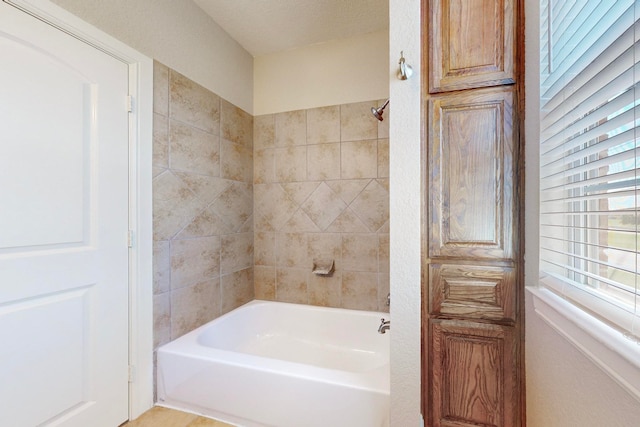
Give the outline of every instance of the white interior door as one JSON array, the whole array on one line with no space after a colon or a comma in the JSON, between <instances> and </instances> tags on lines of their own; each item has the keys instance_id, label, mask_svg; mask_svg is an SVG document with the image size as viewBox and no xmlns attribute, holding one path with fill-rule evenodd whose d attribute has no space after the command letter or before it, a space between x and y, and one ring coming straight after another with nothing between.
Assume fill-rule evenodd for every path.
<instances>
[{"instance_id":1,"label":"white interior door","mask_svg":"<svg viewBox=\"0 0 640 427\"><path fill-rule=\"evenodd\" d=\"M128 91L128 65L55 28L0 1L0 426L25 427L43 425L114 427L127 420L128 414L128 117L126 100Z\"/></svg>"}]
</instances>

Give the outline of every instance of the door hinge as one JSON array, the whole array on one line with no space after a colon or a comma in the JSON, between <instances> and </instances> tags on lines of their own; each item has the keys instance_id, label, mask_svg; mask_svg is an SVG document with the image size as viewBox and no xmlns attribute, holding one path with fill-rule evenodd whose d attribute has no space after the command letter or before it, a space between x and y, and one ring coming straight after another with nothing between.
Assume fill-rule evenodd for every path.
<instances>
[{"instance_id":1,"label":"door hinge","mask_svg":"<svg viewBox=\"0 0 640 427\"><path fill-rule=\"evenodd\" d=\"M135 379L136 373L135 366L129 365L128 370L128 382L131 383L135 382L136 377Z\"/></svg>"},{"instance_id":2,"label":"door hinge","mask_svg":"<svg viewBox=\"0 0 640 427\"><path fill-rule=\"evenodd\" d=\"M127 95L126 106L127 106L127 110L129 113L133 112L134 102L133 98L131 95Z\"/></svg>"},{"instance_id":3,"label":"door hinge","mask_svg":"<svg viewBox=\"0 0 640 427\"><path fill-rule=\"evenodd\" d=\"M127 235L127 244L129 248L133 248L134 244L134 238L135 240L134 231L132 230L128 230Z\"/></svg>"}]
</instances>

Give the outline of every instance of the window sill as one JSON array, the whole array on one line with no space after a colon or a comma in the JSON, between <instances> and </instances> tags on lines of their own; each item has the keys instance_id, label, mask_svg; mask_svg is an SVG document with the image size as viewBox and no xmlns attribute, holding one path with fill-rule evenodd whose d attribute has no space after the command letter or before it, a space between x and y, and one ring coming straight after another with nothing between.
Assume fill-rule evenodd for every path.
<instances>
[{"instance_id":1,"label":"window sill","mask_svg":"<svg viewBox=\"0 0 640 427\"><path fill-rule=\"evenodd\" d=\"M640 345L626 337L620 332L610 327L547 289L532 287L526 287L527 291L532 294L536 314L580 351L635 398L640 402Z\"/></svg>"}]
</instances>

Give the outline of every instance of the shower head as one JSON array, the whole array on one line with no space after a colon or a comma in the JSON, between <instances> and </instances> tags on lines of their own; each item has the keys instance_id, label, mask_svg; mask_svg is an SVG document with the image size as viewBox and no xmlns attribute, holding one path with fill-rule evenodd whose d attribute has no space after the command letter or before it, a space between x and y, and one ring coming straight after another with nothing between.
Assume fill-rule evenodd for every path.
<instances>
[{"instance_id":1,"label":"shower head","mask_svg":"<svg viewBox=\"0 0 640 427\"><path fill-rule=\"evenodd\" d=\"M372 106L371 111L373 115L377 120L382 121L384 120L382 115L385 108L386 108L389 103L389 99L387 99L383 106L378 108L373 107Z\"/></svg>"}]
</instances>

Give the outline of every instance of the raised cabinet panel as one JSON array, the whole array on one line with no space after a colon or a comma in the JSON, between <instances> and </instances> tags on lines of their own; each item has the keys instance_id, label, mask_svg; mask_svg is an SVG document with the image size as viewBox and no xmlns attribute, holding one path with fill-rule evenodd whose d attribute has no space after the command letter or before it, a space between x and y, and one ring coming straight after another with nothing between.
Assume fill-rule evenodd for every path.
<instances>
[{"instance_id":1,"label":"raised cabinet panel","mask_svg":"<svg viewBox=\"0 0 640 427\"><path fill-rule=\"evenodd\" d=\"M430 323L431 335L431 351L430 402L431 412L429 425L433 427L513 427L518 425L517 403L519 394L517 388L516 350L515 329L511 327L462 321L431 319Z\"/></svg>"},{"instance_id":2,"label":"raised cabinet panel","mask_svg":"<svg viewBox=\"0 0 640 427\"><path fill-rule=\"evenodd\" d=\"M514 58L515 43L514 0L430 0L429 42L429 89L431 93L515 83Z\"/></svg>"},{"instance_id":3,"label":"raised cabinet panel","mask_svg":"<svg viewBox=\"0 0 640 427\"><path fill-rule=\"evenodd\" d=\"M431 315L441 315L507 322L515 322L515 272L513 268L484 266L430 264L429 269L429 310Z\"/></svg>"},{"instance_id":4,"label":"raised cabinet panel","mask_svg":"<svg viewBox=\"0 0 640 427\"><path fill-rule=\"evenodd\" d=\"M468 91L431 98L428 104L428 193L429 211L428 254L430 258L488 259L512 259L514 255L513 229L514 225L514 139L513 116L513 87Z\"/></svg>"}]
</instances>

